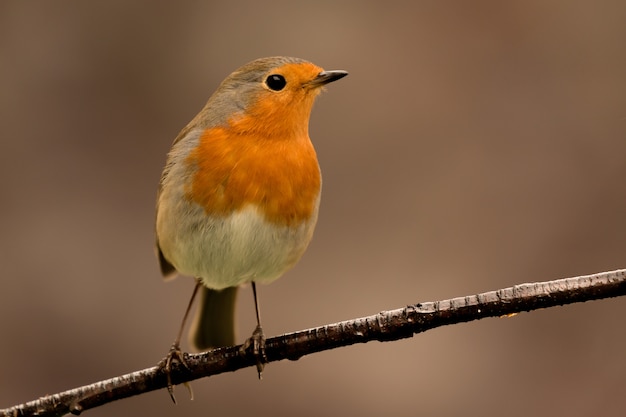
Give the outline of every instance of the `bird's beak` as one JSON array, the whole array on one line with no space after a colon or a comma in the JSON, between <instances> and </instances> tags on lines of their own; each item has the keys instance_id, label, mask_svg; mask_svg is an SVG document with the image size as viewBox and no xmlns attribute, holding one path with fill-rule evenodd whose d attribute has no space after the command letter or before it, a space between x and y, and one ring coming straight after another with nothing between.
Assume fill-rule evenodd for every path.
<instances>
[{"instance_id":1,"label":"bird's beak","mask_svg":"<svg viewBox=\"0 0 626 417\"><path fill-rule=\"evenodd\" d=\"M348 71L338 70L333 70L329 71L324 71L320 72L317 76L308 83L309 86L314 87L319 87L340 79L348 75Z\"/></svg>"}]
</instances>

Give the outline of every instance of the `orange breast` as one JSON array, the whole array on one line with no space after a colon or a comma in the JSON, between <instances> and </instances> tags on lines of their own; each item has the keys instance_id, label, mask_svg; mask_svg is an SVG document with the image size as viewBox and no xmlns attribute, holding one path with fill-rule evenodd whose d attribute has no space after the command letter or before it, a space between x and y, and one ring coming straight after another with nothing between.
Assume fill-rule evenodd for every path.
<instances>
[{"instance_id":1,"label":"orange breast","mask_svg":"<svg viewBox=\"0 0 626 417\"><path fill-rule=\"evenodd\" d=\"M206 130L200 139L199 146L189 155L187 162L193 169L192 180L185 191L187 198L202 206L209 216L226 216L250 204L256 205L265 216L266 220L277 225L293 226L307 220L314 214L321 184L321 178L315 151L306 133L297 137L287 139L280 137L258 137L252 132L233 133L233 129L219 127Z\"/></svg>"}]
</instances>

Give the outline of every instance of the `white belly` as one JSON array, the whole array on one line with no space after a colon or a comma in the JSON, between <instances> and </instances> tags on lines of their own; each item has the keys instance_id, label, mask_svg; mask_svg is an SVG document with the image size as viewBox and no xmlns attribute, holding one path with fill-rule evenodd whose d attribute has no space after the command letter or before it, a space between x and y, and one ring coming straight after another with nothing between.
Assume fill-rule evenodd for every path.
<instances>
[{"instance_id":1,"label":"white belly","mask_svg":"<svg viewBox=\"0 0 626 417\"><path fill-rule=\"evenodd\" d=\"M157 231L160 247L164 255L180 273L200 278L208 288L221 289L252 281L261 282L270 282L278 278L299 260L311 239L317 218L317 204L312 218L296 227L278 226L267 222L255 206L247 206L227 217L208 218L202 207L181 199L179 205L160 208L157 219Z\"/></svg>"}]
</instances>

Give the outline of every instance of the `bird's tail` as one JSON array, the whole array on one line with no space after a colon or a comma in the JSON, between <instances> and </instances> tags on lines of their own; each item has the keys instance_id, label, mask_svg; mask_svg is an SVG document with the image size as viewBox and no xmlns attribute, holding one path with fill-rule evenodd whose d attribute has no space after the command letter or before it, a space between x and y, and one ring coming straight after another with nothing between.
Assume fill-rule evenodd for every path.
<instances>
[{"instance_id":1,"label":"bird's tail","mask_svg":"<svg viewBox=\"0 0 626 417\"><path fill-rule=\"evenodd\" d=\"M198 350L206 350L210 348L215 348L235 345L235 304L238 287L230 287L223 290L212 290L202 285L201 292L200 303L193 323L189 335L191 345Z\"/></svg>"}]
</instances>

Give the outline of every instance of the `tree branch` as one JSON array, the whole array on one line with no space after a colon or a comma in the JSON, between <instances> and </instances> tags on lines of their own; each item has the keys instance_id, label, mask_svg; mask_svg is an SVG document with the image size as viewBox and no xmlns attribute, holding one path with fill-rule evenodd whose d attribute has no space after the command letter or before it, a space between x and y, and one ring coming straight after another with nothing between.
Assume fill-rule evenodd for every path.
<instances>
[{"instance_id":1,"label":"tree branch","mask_svg":"<svg viewBox=\"0 0 626 417\"><path fill-rule=\"evenodd\" d=\"M349 345L374 341L389 341L403 339L436 327L481 319L488 317L496 317L555 306L626 295L626 269L552 281L522 284L500 290L435 302L420 303L370 316L314 328L267 339L266 350L268 363L285 359L296 360L305 355ZM166 375L156 366L53 395L49 395L27 403L0 410L0 416L12 417L37 415L42 416L56 416L70 413L75 414L116 400L167 387ZM240 345L197 354L187 354L186 358L189 370L176 363L172 370L172 382L176 384L256 365L255 358L240 352Z\"/></svg>"}]
</instances>

